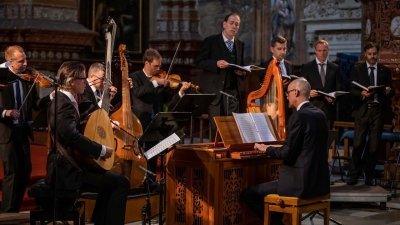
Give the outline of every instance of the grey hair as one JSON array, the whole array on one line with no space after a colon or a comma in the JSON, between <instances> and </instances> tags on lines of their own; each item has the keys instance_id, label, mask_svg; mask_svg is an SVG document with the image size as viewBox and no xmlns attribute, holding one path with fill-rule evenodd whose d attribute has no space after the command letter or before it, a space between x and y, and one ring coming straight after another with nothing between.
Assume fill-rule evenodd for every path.
<instances>
[{"instance_id":1,"label":"grey hair","mask_svg":"<svg viewBox=\"0 0 400 225\"><path fill-rule=\"evenodd\" d=\"M300 78L296 79L291 82L295 87L295 89L299 90L301 96L306 97L304 98L309 99L310 95L311 87L308 81L304 78Z\"/></svg>"}]
</instances>

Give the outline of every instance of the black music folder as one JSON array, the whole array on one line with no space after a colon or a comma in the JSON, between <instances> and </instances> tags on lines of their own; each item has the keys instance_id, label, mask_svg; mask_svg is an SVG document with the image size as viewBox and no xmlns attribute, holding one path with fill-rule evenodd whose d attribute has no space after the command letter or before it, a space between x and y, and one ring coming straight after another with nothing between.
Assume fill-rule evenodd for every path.
<instances>
[{"instance_id":1,"label":"black music folder","mask_svg":"<svg viewBox=\"0 0 400 225\"><path fill-rule=\"evenodd\" d=\"M192 113L186 112L160 112L155 116L147 127L143 134L139 139L139 142L143 143L144 142L158 142L166 138L172 134L176 132L178 136L182 138L184 135L182 129L185 123L190 120L190 114Z\"/></svg>"},{"instance_id":2,"label":"black music folder","mask_svg":"<svg viewBox=\"0 0 400 225\"><path fill-rule=\"evenodd\" d=\"M214 99L216 95L217 94L185 94L177 103L173 108L171 111L176 112L192 112L192 116L199 116L203 114L207 114L208 112L208 107Z\"/></svg>"}]
</instances>

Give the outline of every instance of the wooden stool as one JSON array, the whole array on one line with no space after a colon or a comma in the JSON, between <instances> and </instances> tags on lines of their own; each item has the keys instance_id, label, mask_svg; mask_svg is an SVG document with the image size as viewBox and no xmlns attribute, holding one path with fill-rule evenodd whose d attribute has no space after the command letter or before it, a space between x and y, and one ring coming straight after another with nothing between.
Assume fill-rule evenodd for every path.
<instances>
[{"instance_id":1,"label":"wooden stool","mask_svg":"<svg viewBox=\"0 0 400 225\"><path fill-rule=\"evenodd\" d=\"M324 225L329 225L330 208L330 204L328 200L331 198L329 194L322 196L317 197L308 199L303 199L295 197L290 197L280 196L276 194L271 194L264 197L264 225L270 225L270 212L277 212L282 213L291 214L292 221L292 225L300 225L301 221L302 213L307 213L322 210L324 211Z\"/></svg>"}]
</instances>

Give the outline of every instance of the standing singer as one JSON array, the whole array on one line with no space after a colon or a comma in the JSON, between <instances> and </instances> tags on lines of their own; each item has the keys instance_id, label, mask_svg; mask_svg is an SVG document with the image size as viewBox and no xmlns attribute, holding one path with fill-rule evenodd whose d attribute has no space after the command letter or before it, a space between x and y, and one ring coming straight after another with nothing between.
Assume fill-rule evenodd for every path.
<instances>
[{"instance_id":1,"label":"standing singer","mask_svg":"<svg viewBox=\"0 0 400 225\"><path fill-rule=\"evenodd\" d=\"M241 80L240 76L245 75L245 72L240 70L235 69L229 65L230 63L240 65L244 65L243 58L244 43L236 37L240 27L240 16L236 13L229 13L224 19L222 26L223 29L222 33L210 36L204 40L199 54L196 59L196 66L204 70L200 80L201 91L205 93L213 93L217 95L209 107L209 117L211 124L211 133L214 138L216 131L216 126L213 119L214 116L225 115L225 114L230 115L234 112L239 112L240 103L239 102L239 92L238 87ZM220 91L229 94L224 96Z\"/></svg>"}]
</instances>

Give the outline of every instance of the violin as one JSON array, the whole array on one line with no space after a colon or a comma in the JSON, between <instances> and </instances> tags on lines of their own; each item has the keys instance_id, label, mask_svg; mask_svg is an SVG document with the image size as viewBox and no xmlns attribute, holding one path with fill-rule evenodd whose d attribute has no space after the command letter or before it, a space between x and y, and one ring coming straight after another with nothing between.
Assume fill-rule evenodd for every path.
<instances>
[{"instance_id":1,"label":"violin","mask_svg":"<svg viewBox=\"0 0 400 225\"><path fill-rule=\"evenodd\" d=\"M49 88L53 86L54 84L52 80L47 76L32 68L27 68L24 74L19 74L19 77L24 80L26 81L35 83L39 85L39 87L45 88Z\"/></svg>"},{"instance_id":2,"label":"violin","mask_svg":"<svg viewBox=\"0 0 400 225\"><path fill-rule=\"evenodd\" d=\"M178 88L180 84L182 84L183 81L182 81L180 76L177 74L168 74L163 70L159 70L159 73L155 75L152 76L157 78L164 79L165 79L169 81L169 84L170 88L174 89ZM198 85L190 84L190 88L193 88L198 91L199 87Z\"/></svg>"}]
</instances>

